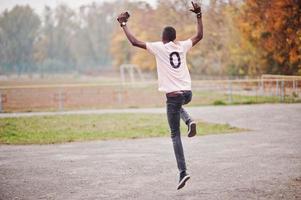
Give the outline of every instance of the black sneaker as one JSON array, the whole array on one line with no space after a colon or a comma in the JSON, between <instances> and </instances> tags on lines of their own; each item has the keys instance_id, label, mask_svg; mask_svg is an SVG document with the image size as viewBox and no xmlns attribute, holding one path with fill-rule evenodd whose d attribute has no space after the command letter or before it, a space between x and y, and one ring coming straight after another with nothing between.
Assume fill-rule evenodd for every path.
<instances>
[{"instance_id":1,"label":"black sneaker","mask_svg":"<svg viewBox=\"0 0 301 200\"><path fill-rule=\"evenodd\" d=\"M193 121L189 123L188 126L188 137L192 137L196 135L197 134L196 127L196 123Z\"/></svg>"},{"instance_id":2,"label":"black sneaker","mask_svg":"<svg viewBox=\"0 0 301 200\"><path fill-rule=\"evenodd\" d=\"M187 180L188 181L190 178L189 174L185 173L187 172L182 172L180 175L180 178L179 183L177 187L177 191L178 190L184 187Z\"/></svg>"}]
</instances>

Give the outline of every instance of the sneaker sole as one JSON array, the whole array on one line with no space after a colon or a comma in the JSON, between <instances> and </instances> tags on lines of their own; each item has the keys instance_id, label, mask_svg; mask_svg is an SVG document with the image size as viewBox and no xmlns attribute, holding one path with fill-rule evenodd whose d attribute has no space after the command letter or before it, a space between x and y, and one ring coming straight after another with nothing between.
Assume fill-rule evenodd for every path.
<instances>
[{"instance_id":1,"label":"sneaker sole","mask_svg":"<svg viewBox=\"0 0 301 200\"><path fill-rule=\"evenodd\" d=\"M186 183L190 178L190 176L188 175L186 176L185 176L179 184L178 183L177 190L178 190L184 187Z\"/></svg>"},{"instance_id":2,"label":"sneaker sole","mask_svg":"<svg viewBox=\"0 0 301 200\"><path fill-rule=\"evenodd\" d=\"M192 137L196 135L196 123L192 123L190 126L190 131L189 129L188 137Z\"/></svg>"}]
</instances>

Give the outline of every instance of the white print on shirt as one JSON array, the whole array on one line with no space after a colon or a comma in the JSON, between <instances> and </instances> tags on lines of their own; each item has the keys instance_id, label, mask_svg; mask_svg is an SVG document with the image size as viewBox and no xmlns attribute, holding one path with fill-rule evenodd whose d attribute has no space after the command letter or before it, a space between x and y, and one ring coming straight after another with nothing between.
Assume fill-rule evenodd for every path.
<instances>
[{"instance_id":1,"label":"white print on shirt","mask_svg":"<svg viewBox=\"0 0 301 200\"><path fill-rule=\"evenodd\" d=\"M178 52L172 52L170 55L170 63L173 68L177 68L180 67L181 63L181 61L180 56ZM177 58L177 64L174 63L174 56L173 58L174 54Z\"/></svg>"}]
</instances>

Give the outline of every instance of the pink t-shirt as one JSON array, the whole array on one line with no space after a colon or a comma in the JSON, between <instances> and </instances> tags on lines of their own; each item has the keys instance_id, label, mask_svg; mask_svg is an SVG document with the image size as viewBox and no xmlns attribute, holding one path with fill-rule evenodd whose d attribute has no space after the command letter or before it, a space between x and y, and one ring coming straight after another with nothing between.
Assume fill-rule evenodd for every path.
<instances>
[{"instance_id":1,"label":"pink t-shirt","mask_svg":"<svg viewBox=\"0 0 301 200\"><path fill-rule=\"evenodd\" d=\"M170 42L165 44L162 42L154 42L146 43L147 50L155 56L156 60L158 79L159 90L166 93L183 90L191 90L191 79L188 68L186 62L186 54L188 50L192 47L192 43L191 39L187 39L189 40L174 42Z\"/></svg>"}]
</instances>

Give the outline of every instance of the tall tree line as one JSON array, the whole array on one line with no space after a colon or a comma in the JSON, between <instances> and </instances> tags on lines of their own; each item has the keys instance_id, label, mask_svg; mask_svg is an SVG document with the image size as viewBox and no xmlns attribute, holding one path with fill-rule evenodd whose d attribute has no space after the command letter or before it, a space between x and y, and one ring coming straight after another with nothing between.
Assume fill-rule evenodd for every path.
<instances>
[{"instance_id":1,"label":"tall tree line","mask_svg":"<svg viewBox=\"0 0 301 200\"><path fill-rule=\"evenodd\" d=\"M124 63L132 63L147 71L153 71L155 67L154 59L145 51L131 47L115 19L120 11L128 10L131 14L128 25L139 39L146 41L156 41L161 39L161 33L164 26L171 25L177 29L177 39L184 40L196 33L195 16L189 12L190 1L184 0L159 0L155 8L144 2L133 2L127 1L85 5L75 11L64 5L60 5L54 8L45 7L43 14L39 16L28 6L16 6L12 9L2 12L0 16L0 74L15 73L50 73L57 72L64 73L74 71L80 72L95 71L107 66L117 68ZM201 43L189 53L188 58L189 67L193 73L208 75L259 75L264 73L301 75L301 7L300 0L263 0L259 1L253 0L211 0L203 9L204 37Z\"/></svg>"},{"instance_id":2,"label":"tall tree line","mask_svg":"<svg viewBox=\"0 0 301 200\"><path fill-rule=\"evenodd\" d=\"M75 71L79 72L99 69L103 67L111 66L111 56L108 47L110 43L110 36L113 25L113 13L110 11L114 4L105 3L100 5L94 4L83 6L76 12L65 5L60 5L55 8L45 7L44 11L42 16L38 16L30 6L15 6L11 11L5 10L0 17L0 73L5 74L16 73L20 74L37 72L42 74L47 73L61 73Z\"/></svg>"},{"instance_id":3,"label":"tall tree line","mask_svg":"<svg viewBox=\"0 0 301 200\"><path fill-rule=\"evenodd\" d=\"M265 73L293 75L301 75L301 5L300 0L263 0L259 1L255 0L210 0L203 10L204 37L197 47L192 49L188 56L188 63L190 68L194 73L208 75L226 75L257 76ZM183 40L188 38L195 34L196 29L195 24L195 18L189 11L190 1L182 0L158 0L158 5L155 9L147 6L142 2L129 5L128 9L133 13L133 17L128 24L136 35L141 39L148 41L160 40L160 35L165 25L171 25L175 27L178 32L177 39ZM119 65L124 62L137 63L141 68L153 71L155 64L148 54L142 51L131 48L119 27L116 26L113 33L111 49L112 55L115 65Z\"/></svg>"},{"instance_id":4,"label":"tall tree line","mask_svg":"<svg viewBox=\"0 0 301 200\"><path fill-rule=\"evenodd\" d=\"M13 71L18 74L34 70L34 61L33 56L34 42L41 23L39 18L33 11L29 6L21 7L23 6L16 6L10 11L5 11L0 18L0 63L2 71Z\"/></svg>"}]
</instances>

